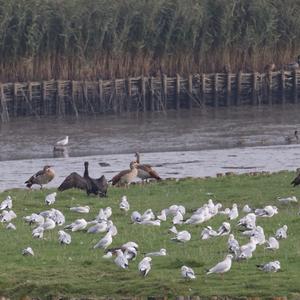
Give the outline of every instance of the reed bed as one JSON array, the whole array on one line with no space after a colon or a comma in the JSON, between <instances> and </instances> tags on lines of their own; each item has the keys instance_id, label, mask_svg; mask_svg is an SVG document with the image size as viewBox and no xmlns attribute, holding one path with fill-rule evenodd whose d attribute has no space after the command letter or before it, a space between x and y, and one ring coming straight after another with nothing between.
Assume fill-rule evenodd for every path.
<instances>
[{"instance_id":1,"label":"reed bed","mask_svg":"<svg viewBox=\"0 0 300 300\"><path fill-rule=\"evenodd\" d=\"M293 0L239 0L213 0L159 0L153 1L143 0L27 0L0 0L0 80L4 82L12 81L47 80L51 79L92 80L118 78L124 78L130 76L156 76L161 73L173 76L177 73L184 75L195 73L215 73L230 69L233 72L263 71L265 64L275 62L278 67L294 59L300 53L300 2Z\"/></svg>"}]
</instances>

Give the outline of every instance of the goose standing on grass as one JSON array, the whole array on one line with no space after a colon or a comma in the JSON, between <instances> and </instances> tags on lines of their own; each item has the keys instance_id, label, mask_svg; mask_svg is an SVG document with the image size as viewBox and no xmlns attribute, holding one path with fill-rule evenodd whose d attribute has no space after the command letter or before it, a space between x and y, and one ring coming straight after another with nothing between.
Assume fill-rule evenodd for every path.
<instances>
[{"instance_id":1,"label":"goose standing on grass","mask_svg":"<svg viewBox=\"0 0 300 300\"><path fill-rule=\"evenodd\" d=\"M227 272L231 269L232 261L233 256L230 254L228 254L224 260L208 270L207 275L214 273L218 273L222 275L226 272Z\"/></svg>"},{"instance_id":2,"label":"goose standing on grass","mask_svg":"<svg viewBox=\"0 0 300 300\"><path fill-rule=\"evenodd\" d=\"M161 178L158 174L152 167L151 165L147 164L140 164L140 154L137 152L135 153L136 161L138 164L137 168L138 170L138 174L137 176L143 181L148 179L153 178L157 180L161 180Z\"/></svg>"},{"instance_id":3,"label":"goose standing on grass","mask_svg":"<svg viewBox=\"0 0 300 300\"><path fill-rule=\"evenodd\" d=\"M112 185L115 185L128 187L129 184L136 178L138 174L138 169L137 171L138 164L136 161L132 161L130 164L130 169L124 170L120 172L111 179L110 182L112 182Z\"/></svg>"},{"instance_id":4,"label":"goose standing on grass","mask_svg":"<svg viewBox=\"0 0 300 300\"><path fill-rule=\"evenodd\" d=\"M42 186L50 182L55 177L55 173L53 169L51 169L52 166L47 165L45 166L44 166L43 170L41 170L36 173L28 179L25 183L28 188L30 188L35 184L40 185L41 189L44 187Z\"/></svg>"}]
</instances>

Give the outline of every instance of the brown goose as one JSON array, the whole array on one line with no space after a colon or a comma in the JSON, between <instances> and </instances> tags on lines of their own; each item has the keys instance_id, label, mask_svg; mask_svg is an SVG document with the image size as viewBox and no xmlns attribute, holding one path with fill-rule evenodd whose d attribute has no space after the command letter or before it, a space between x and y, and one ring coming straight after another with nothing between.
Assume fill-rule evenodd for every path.
<instances>
[{"instance_id":1,"label":"brown goose","mask_svg":"<svg viewBox=\"0 0 300 300\"><path fill-rule=\"evenodd\" d=\"M121 172L114 176L110 181L111 183L112 181L112 185L115 185L128 187L129 184L133 181L135 177L137 177L138 172L137 168L138 164L136 161L132 161L130 164L130 169L121 171Z\"/></svg>"},{"instance_id":2,"label":"brown goose","mask_svg":"<svg viewBox=\"0 0 300 300\"><path fill-rule=\"evenodd\" d=\"M147 164L140 164L140 154L137 152L135 153L136 161L138 164L138 168L137 166L138 171L138 175L137 176L143 180L143 181L148 179L153 178L157 180L161 180L161 178L158 174L152 167L151 165Z\"/></svg>"},{"instance_id":3,"label":"brown goose","mask_svg":"<svg viewBox=\"0 0 300 300\"><path fill-rule=\"evenodd\" d=\"M86 191L87 195L92 194L98 195L101 197L106 196L108 185L107 181L104 175L97 179L94 179L89 176L89 173L88 168L89 164L88 162L84 162L84 167L85 169L83 177L77 173L75 172L74 172L67 176L60 186L58 188L59 191L63 191L68 189L75 188L81 189Z\"/></svg>"},{"instance_id":4,"label":"brown goose","mask_svg":"<svg viewBox=\"0 0 300 300\"><path fill-rule=\"evenodd\" d=\"M40 185L41 189L43 188L43 185L49 183L55 176L55 172L51 168L52 166L51 166L48 165L44 166L43 170L38 171L38 172L29 178L25 183L28 188L31 188L33 184L37 184Z\"/></svg>"}]
</instances>

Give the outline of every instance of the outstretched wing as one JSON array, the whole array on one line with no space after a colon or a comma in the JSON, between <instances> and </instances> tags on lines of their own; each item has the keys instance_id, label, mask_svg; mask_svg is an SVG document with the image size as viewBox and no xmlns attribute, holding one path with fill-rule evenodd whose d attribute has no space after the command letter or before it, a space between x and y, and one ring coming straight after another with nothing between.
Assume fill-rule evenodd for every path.
<instances>
[{"instance_id":1,"label":"outstretched wing","mask_svg":"<svg viewBox=\"0 0 300 300\"><path fill-rule=\"evenodd\" d=\"M73 172L65 178L65 179L62 183L58 188L59 191L62 191L73 188L77 188L79 189L86 190L88 189L88 185L85 179L77 173L75 172Z\"/></svg>"},{"instance_id":2,"label":"outstretched wing","mask_svg":"<svg viewBox=\"0 0 300 300\"><path fill-rule=\"evenodd\" d=\"M293 186L294 184L294 188L295 186L300 184L300 173L291 183Z\"/></svg>"}]
</instances>

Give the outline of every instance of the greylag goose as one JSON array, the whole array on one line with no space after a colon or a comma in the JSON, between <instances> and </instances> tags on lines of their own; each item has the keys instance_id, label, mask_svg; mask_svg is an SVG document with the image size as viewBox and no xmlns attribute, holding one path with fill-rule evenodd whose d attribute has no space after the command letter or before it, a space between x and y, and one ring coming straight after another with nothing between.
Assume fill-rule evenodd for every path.
<instances>
[{"instance_id":1,"label":"greylag goose","mask_svg":"<svg viewBox=\"0 0 300 300\"><path fill-rule=\"evenodd\" d=\"M112 185L115 185L128 187L128 186L137 176L138 172L137 168L138 164L136 161L132 161L130 164L130 169L124 170L119 173L113 177L110 181L111 183L112 181Z\"/></svg>"},{"instance_id":2,"label":"greylag goose","mask_svg":"<svg viewBox=\"0 0 300 300\"><path fill-rule=\"evenodd\" d=\"M147 164L140 164L140 154L137 152L135 153L136 161L138 164L137 168L138 170L138 174L137 176L143 181L148 179L153 178L157 180L161 180L161 178L158 174L152 167L151 165Z\"/></svg>"},{"instance_id":3,"label":"greylag goose","mask_svg":"<svg viewBox=\"0 0 300 300\"><path fill-rule=\"evenodd\" d=\"M55 177L55 173L53 169L51 169L52 166L47 165L45 166L44 166L43 170L41 170L36 173L28 179L25 183L28 188L31 188L33 184L35 184L40 185L40 186L42 190L43 185L48 183Z\"/></svg>"}]
</instances>

